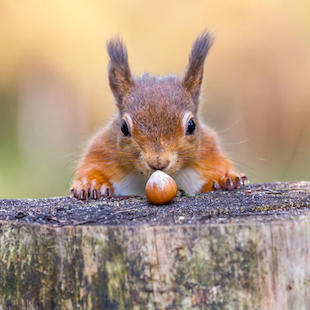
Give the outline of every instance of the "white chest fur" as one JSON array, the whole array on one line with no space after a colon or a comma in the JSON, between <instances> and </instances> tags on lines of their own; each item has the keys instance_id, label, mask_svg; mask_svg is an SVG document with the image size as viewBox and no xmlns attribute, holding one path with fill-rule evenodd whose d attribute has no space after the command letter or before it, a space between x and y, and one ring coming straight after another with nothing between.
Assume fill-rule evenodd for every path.
<instances>
[{"instance_id":1,"label":"white chest fur","mask_svg":"<svg viewBox=\"0 0 310 310\"><path fill-rule=\"evenodd\" d=\"M141 196L145 196L145 187L147 180L144 175L135 173L130 173L132 174L127 175L121 182L113 183L114 191L114 195L118 196L119 195L126 195L130 196L133 195L133 196L137 195Z\"/></svg>"},{"instance_id":2,"label":"white chest fur","mask_svg":"<svg viewBox=\"0 0 310 310\"><path fill-rule=\"evenodd\" d=\"M131 173L120 182L113 183L114 191L115 196L122 195L134 195L145 196L145 187L147 180L145 176L141 174ZM200 192L200 188L201 189L205 182L200 174L195 170L190 168L186 168L179 171L171 175L177 184L178 188L184 190L188 194L193 195Z\"/></svg>"},{"instance_id":3,"label":"white chest fur","mask_svg":"<svg viewBox=\"0 0 310 310\"><path fill-rule=\"evenodd\" d=\"M194 169L190 168L186 168L176 172L175 174L171 175L171 176L175 181L177 183L178 189L182 189L186 194L193 195L199 193L201 189L205 182L205 181L200 173L199 173Z\"/></svg>"}]
</instances>

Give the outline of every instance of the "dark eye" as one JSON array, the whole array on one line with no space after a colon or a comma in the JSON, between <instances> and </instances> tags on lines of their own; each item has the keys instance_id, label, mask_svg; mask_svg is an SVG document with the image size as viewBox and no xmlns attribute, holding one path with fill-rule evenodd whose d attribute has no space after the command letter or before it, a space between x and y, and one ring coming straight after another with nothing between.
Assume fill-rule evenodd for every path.
<instances>
[{"instance_id":1,"label":"dark eye","mask_svg":"<svg viewBox=\"0 0 310 310\"><path fill-rule=\"evenodd\" d=\"M186 134L189 135L193 134L196 127L196 125L193 119L194 118L191 118L188 123L187 128Z\"/></svg>"},{"instance_id":2,"label":"dark eye","mask_svg":"<svg viewBox=\"0 0 310 310\"><path fill-rule=\"evenodd\" d=\"M123 118L122 120L121 125L121 130L125 137L126 136L130 136L130 134L127 123L126 122Z\"/></svg>"}]
</instances>

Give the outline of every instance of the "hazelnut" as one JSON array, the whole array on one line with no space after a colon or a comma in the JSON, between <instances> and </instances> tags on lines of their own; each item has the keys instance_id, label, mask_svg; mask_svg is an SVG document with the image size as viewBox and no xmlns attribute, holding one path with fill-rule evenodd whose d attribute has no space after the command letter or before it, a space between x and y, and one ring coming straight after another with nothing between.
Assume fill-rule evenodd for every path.
<instances>
[{"instance_id":1,"label":"hazelnut","mask_svg":"<svg viewBox=\"0 0 310 310\"><path fill-rule=\"evenodd\" d=\"M159 170L156 170L150 177L147 183L146 184L146 189L145 187L147 199L152 203L155 204L164 204L169 202L176 196L177 192L177 186L175 181L170 176L163 172Z\"/></svg>"}]
</instances>

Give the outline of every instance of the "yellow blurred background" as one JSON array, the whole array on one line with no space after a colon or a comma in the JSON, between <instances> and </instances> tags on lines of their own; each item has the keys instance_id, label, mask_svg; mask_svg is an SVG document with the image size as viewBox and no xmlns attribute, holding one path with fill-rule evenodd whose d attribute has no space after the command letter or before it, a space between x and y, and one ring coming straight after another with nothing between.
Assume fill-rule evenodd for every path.
<instances>
[{"instance_id":1,"label":"yellow blurred background","mask_svg":"<svg viewBox=\"0 0 310 310\"><path fill-rule=\"evenodd\" d=\"M197 35L207 28L216 35L216 41L208 56L202 95L201 113L209 125L217 130L225 150L232 157L240 171L247 173L252 182L292 180L310 180L310 86L310 2L306 0L294 1L259 0L191 1L176 0L166 1L119 0L113 1L56 0L52 1L30 0L18 1L0 0L0 198L13 198L67 195L77 160L89 136L111 118L115 109L113 98L108 86L106 41L114 35L120 35L127 45L131 70L137 75L147 72L158 75L174 74L183 75L191 46Z\"/></svg>"}]
</instances>

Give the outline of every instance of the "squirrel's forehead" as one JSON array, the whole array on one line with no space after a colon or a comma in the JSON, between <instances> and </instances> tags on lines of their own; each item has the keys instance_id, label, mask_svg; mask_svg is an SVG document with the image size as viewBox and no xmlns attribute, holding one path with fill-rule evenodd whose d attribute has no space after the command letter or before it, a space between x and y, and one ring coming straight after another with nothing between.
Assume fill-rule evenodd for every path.
<instances>
[{"instance_id":1,"label":"squirrel's forehead","mask_svg":"<svg viewBox=\"0 0 310 310\"><path fill-rule=\"evenodd\" d=\"M132 91L128 99L128 103L131 105L140 106L145 106L146 107L155 105L158 106L172 105L177 104L181 107L183 105L187 105L191 104L191 100L179 79L166 77L167 78L156 78L142 79L137 82L135 87Z\"/></svg>"},{"instance_id":2,"label":"squirrel's forehead","mask_svg":"<svg viewBox=\"0 0 310 310\"><path fill-rule=\"evenodd\" d=\"M179 107L174 106L154 105L150 105L139 109L139 111L133 115L133 119L136 124L145 127L145 125L149 124L153 126L164 123L175 124L179 123L181 118L184 113Z\"/></svg>"}]
</instances>

